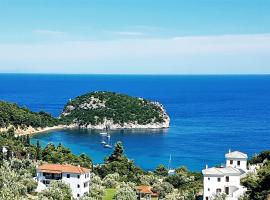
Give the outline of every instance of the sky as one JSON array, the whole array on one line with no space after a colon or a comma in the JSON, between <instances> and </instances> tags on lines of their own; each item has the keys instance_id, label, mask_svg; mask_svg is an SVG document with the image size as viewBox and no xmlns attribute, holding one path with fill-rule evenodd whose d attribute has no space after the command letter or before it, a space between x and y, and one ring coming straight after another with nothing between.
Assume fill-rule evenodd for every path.
<instances>
[{"instance_id":1,"label":"sky","mask_svg":"<svg viewBox=\"0 0 270 200\"><path fill-rule=\"evenodd\" d=\"M270 0L264 0L115 0L0 0L0 73L48 73L97 74L270 74Z\"/></svg>"}]
</instances>

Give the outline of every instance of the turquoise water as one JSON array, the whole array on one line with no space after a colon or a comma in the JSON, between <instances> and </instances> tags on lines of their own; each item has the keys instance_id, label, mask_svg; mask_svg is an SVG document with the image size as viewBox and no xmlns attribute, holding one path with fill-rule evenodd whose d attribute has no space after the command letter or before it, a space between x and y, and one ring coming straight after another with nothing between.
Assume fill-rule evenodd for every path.
<instances>
[{"instance_id":1,"label":"turquoise water","mask_svg":"<svg viewBox=\"0 0 270 200\"><path fill-rule=\"evenodd\" d=\"M127 156L132 159L139 165L145 169L152 169L161 163L167 165L170 153L172 157L172 164L174 168L185 164L190 170L200 170L207 164L211 166L224 162L224 154L230 149L244 151L250 156L263 150L270 149L270 76L169 76L103 75L17 75L1 74L0 79L0 99L24 105L35 111L44 110L58 116L65 103L70 99L90 91L103 90L119 92L161 102L165 107L171 118L171 128L162 130L138 131L112 131L112 142L123 141ZM97 131L64 130L62 131L54 131L33 136L32 140L33 144L39 139L44 146L49 142L62 143L70 148L76 153L86 152L96 163L102 162L105 156L109 155L111 150L103 148L100 144L101 138Z\"/></svg>"}]
</instances>

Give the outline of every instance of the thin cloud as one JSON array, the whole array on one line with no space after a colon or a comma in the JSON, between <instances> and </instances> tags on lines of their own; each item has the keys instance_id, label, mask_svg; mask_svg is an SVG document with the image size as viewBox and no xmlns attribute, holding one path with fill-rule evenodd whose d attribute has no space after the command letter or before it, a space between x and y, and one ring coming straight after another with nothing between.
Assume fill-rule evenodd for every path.
<instances>
[{"instance_id":1,"label":"thin cloud","mask_svg":"<svg viewBox=\"0 0 270 200\"><path fill-rule=\"evenodd\" d=\"M37 30L33 30L33 33L42 35L53 36L62 36L66 34L65 32L52 30L38 29Z\"/></svg>"},{"instance_id":2,"label":"thin cloud","mask_svg":"<svg viewBox=\"0 0 270 200\"><path fill-rule=\"evenodd\" d=\"M142 32L138 32L124 31L120 31L118 32L112 32L115 34L123 36L144 36L147 34Z\"/></svg>"},{"instance_id":3,"label":"thin cloud","mask_svg":"<svg viewBox=\"0 0 270 200\"><path fill-rule=\"evenodd\" d=\"M46 71L48 66L54 66L56 71L60 65L63 69L65 66L70 68L67 70L76 72L79 69L75 66L82 66L81 71L91 72L91 70L99 71L108 69L112 70L125 71L131 70L139 72L144 69L139 69L138 66L145 69L154 70L158 69L162 72L167 72L169 66L175 66L175 70L180 73L184 69L197 72L215 72L220 65L225 73L229 66L234 66L232 72L242 71L243 72L247 71L246 66L249 65L250 72L255 72L261 67L266 67L270 61L269 55L270 53L270 34L256 34L252 35L239 35L176 37L166 39L134 38L98 41L76 41L40 44L0 44L0 60L2 69L6 66L20 66L20 63L25 63L25 65L34 67L38 64ZM211 70L208 66L212 66Z\"/></svg>"}]
</instances>

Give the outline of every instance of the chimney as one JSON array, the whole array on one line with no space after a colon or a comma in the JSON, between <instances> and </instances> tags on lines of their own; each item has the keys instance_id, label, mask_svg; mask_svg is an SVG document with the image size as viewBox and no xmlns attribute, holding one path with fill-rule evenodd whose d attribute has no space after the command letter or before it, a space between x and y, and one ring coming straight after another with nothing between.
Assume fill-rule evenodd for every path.
<instances>
[{"instance_id":1,"label":"chimney","mask_svg":"<svg viewBox=\"0 0 270 200\"><path fill-rule=\"evenodd\" d=\"M208 166L207 163L205 169L208 169Z\"/></svg>"},{"instance_id":2,"label":"chimney","mask_svg":"<svg viewBox=\"0 0 270 200\"><path fill-rule=\"evenodd\" d=\"M231 149L229 149L229 153L231 153Z\"/></svg>"}]
</instances>

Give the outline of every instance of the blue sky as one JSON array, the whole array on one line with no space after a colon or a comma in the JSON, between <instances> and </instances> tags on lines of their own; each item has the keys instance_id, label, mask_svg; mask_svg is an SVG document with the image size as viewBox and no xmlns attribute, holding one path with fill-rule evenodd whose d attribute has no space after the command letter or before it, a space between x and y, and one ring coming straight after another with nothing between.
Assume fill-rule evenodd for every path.
<instances>
[{"instance_id":1,"label":"blue sky","mask_svg":"<svg viewBox=\"0 0 270 200\"><path fill-rule=\"evenodd\" d=\"M116 0L0 0L0 72L35 73L104 73L109 74L113 73L157 74L215 74L270 73L270 0L264 0Z\"/></svg>"}]
</instances>

